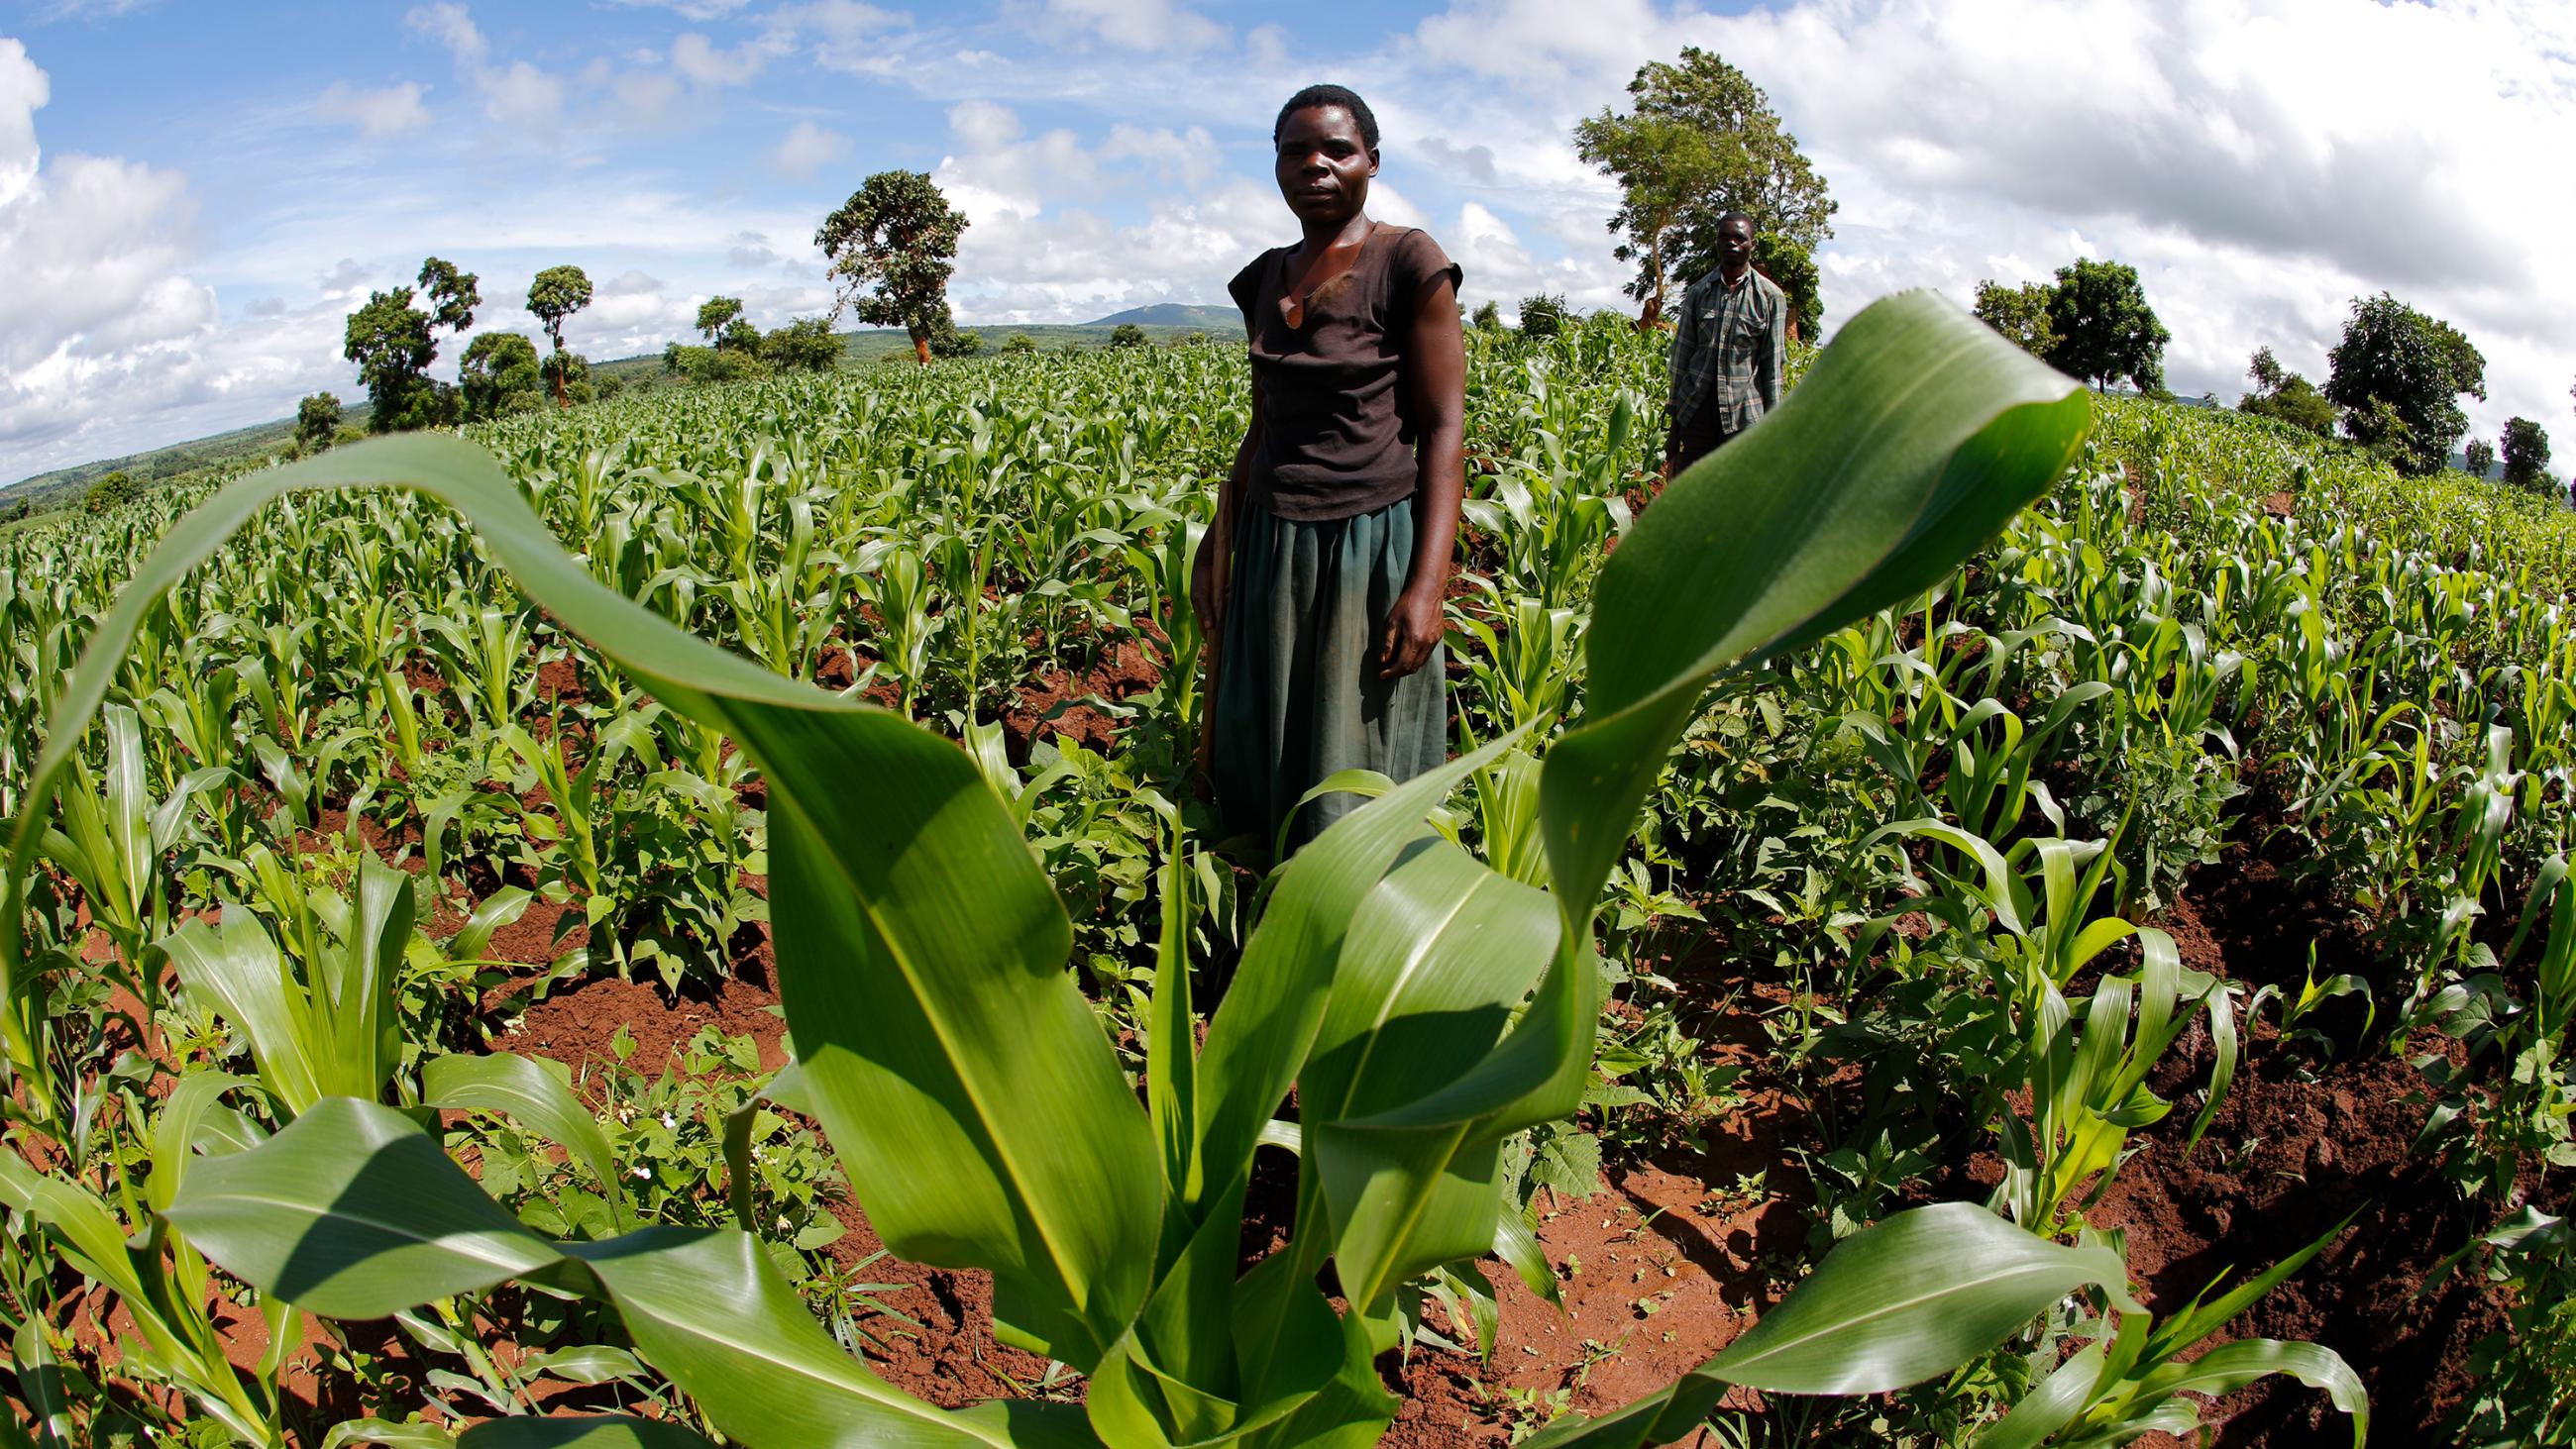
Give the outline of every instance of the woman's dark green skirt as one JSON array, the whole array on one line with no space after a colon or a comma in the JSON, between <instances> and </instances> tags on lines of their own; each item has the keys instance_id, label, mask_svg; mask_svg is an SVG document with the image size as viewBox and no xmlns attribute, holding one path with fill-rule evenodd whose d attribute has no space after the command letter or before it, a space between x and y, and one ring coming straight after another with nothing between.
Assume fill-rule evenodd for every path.
<instances>
[{"instance_id":1,"label":"woman's dark green skirt","mask_svg":"<svg viewBox=\"0 0 2576 1449\"><path fill-rule=\"evenodd\" d=\"M1214 786L1227 834L1254 833L1266 849L1288 821L1287 849L1294 850L1366 798L1341 791L1299 806L1307 791L1340 770L1366 768L1403 781L1440 764L1447 755L1444 651L1437 647L1420 670L1396 680L1379 679L1375 656L1385 620L1409 578L1414 540L1413 498L1406 498L1369 513L1323 522L1286 521L1247 500L1239 517L1226 606L1213 739Z\"/></svg>"}]
</instances>

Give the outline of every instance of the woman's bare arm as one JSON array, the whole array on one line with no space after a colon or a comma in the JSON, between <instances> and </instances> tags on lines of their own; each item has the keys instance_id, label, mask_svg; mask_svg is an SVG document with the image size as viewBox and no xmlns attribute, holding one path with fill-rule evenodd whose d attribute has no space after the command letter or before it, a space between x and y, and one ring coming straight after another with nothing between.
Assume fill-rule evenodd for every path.
<instances>
[{"instance_id":1,"label":"woman's bare arm","mask_svg":"<svg viewBox=\"0 0 2576 1449\"><path fill-rule=\"evenodd\" d=\"M1455 548L1464 490L1463 461L1465 360L1462 324L1452 278L1444 273L1423 291L1405 337L1405 376L1417 429L1418 482L1413 501L1415 539L1407 584L1382 627L1377 657L1380 678L1398 678L1422 668L1441 639L1444 626L1444 593Z\"/></svg>"}]
</instances>

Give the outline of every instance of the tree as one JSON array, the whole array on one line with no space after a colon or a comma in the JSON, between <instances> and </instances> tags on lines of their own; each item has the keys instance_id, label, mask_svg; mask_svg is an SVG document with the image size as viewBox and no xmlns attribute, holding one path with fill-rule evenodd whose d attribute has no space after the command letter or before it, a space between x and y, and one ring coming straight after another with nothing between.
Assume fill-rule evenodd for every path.
<instances>
[{"instance_id":1,"label":"tree","mask_svg":"<svg viewBox=\"0 0 2576 1449\"><path fill-rule=\"evenodd\" d=\"M1002 344L1001 351L1006 354L1021 354L1037 352L1037 344L1027 333L1013 333Z\"/></svg>"},{"instance_id":2,"label":"tree","mask_svg":"<svg viewBox=\"0 0 2576 1449\"><path fill-rule=\"evenodd\" d=\"M1537 340L1553 337L1563 330L1568 316L1567 301L1562 295L1541 293L1522 298L1518 308L1520 333L1525 338Z\"/></svg>"},{"instance_id":3,"label":"tree","mask_svg":"<svg viewBox=\"0 0 2576 1449\"><path fill-rule=\"evenodd\" d=\"M2554 479L2549 475L2550 444L2544 429L2535 421L2516 416L2508 421L2501 434L2501 451L2505 483L2555 497L2558 491Z\"/></svg>"},{"instance_id":4,"label":"tree","mask_svg":"<svg viewBox=\"0 0 2576 1449\"><path fill-rule=\"evenodd\" d=\"M414 291L409 287L371 293L367 302L347 317L344 333L344 357L358 365L360 381L367 389L372 407L370 430L380 433L434 425L445 420L447 400L437 384L424 376L438 349L432 332L433 318L412 305Z\"/></svg>"},{"instance_id":5,"label":"tree","mask_svg":"<svg viewBox=\"0 0 2576 1449\"><path fill-rule=\"evenodd\" d=\"M2016 287L2006 287L1989 279L1978 283L1973 309L1974 315L2015 344L2036 357L2046 359L2056 347L2057 337L2048 319L2053 287L2045 283L2031 283Z\"/></svg>"},{"instance_id":6,"label":"tree","mask_svg":"<svg viewBox=\"0 0 2576 1449\"><path fill-rule=\"evenodd\" d=\"M343 418L343 406L333 392L321 391L301 399L297 411L295 442L299 452L319 452L333 445Z\"/></svg>"},{"instance_id":7,"label":"tree","mask_svg":"<svg viewBox=\"0 0 2576 1449\"><path fill-rule=\"evenodd\" d=\"M1476 330L1486 332L1500 332L1503 328L1498 303L1489 299L1474 310L1470 325Z\"/></svg>"},{"instance_id":8,"label":"tree","mask_svg":"<svg viewBox=\"0 0 2576 1449\"><path fill-rule=\"evenodd\" d=\"M2464 446L2464 471L2481 480L2487 480L2492 476L2496 459L2495 448L2482 438L2470 438Z\"/></svg>"},{"instance_id":9,"label":"tree","mask_svg":"<svg viewBox=\"0 0 2576 1449\"><path fill-rule=\"evenodd\" d=\"M1820 274L1807 247L1777 232L1758 233L1753 266L1780 287L1790 310L1789 336L1813 340L1821 327L1824 314L1819 292Z\"/></svg>"},{"instance_id":10,"label":"tree","mask_svg":"<svg viewBox=\"0 0 2576 1449\"><path fill-rule=\"evenodd\" d=\"M532 340L517 332L488 332L473 338L460 364L459 374L464 416L468 421L490 419L537 405L542 395L543 378L539 356Z\"/></svg>"},{"instance_id":11,"label":"tree","mask_svg":"<svg viewBox=\"0 0 2576 1449\"><path fill-rule=\"evenodd\" d=\"M2336 423L2336 411L2307 379L2282 367L2268 347L2258 349L2250 359L2248 372L2258 389L2240 398L2238 411L2251 415L2269 417L2324 437L2331 437Z\"/></svg>"},{"instance_id":12,"label":"tree","mask_svg":"<svg viewBox=\"0 0 2576 1449\"><path fill-rule=\"evenodd\" d=\"M1676 64L1650 62L1637 71L1628 88L1635 108L1624 116L1607 109L1575 127L1578 154L1622 187L1622 201L1608 225L1622 240L1614 255L1638 267L1626 293L1641 302L1641 323L1658 321L1672 278L1701 276L1716 267L1718 222L1733 210L1752 216L1758 232L1774 232L1808 252L1830 237L1834 207L1825 185L1756 84L1714 53L1686 46Z\"/></svg>"},{"instance_id":13,"label":"tree","mask_svg":"<svg viewBox=\"0 0 2576 1449\"><path fill-rule=\"evenodd\" d=\"M819 316L795 320L768 334L761 346L762 355L774 366L782 370L829 371L837 367L843 355L843 341L832 332L829 318Z\"/></svg>"},{"instance_id":14,"label":"tree","mask_svg":"<svg viewBox=\"0 0 2576 1449\"><path fill-rule=\"evenodd\" d=\"M584 356L567 350L559 349L542 357L539 363L540 377L554 392L561 407L568 408L575 402L588 403L595 399L596 393L589 379L590 365Z\"/></svg>"},{"instance_id":15,"label":"tree","mask_svg":"<svg viewBox=\"0 0 2576 1449\"><path fill-rule=\"evenodd\" d=\"M1149 339L1141 326L1133 323L1121 323L1113 330L1108 341L1108 346L1113 349L1126 348L1141 348L1147 346Z\"/></svg>"},{"instance_id":16,"label":"tree","mask_svg":"<svg viewBox=\"0 0 2576 1449\"><path fill-rule=\"evenodd\" d=\"M126 471L118 470L108 473L95 482L85 495L84 506L87 513L98 514L141 497L142 485Z\"/></svg>"},{"instance_id":17,"label":"tree","mask_svg":"<svg viewBox=\"0 0 2576 1449\"><path fill-rule=\"evenodd\" d=\"M873 174L822 224L814 240L830 261L829 274L836 282L835 318L843 306L852 307L860 321L873 325L904 327L914 345L917 361L925 365L931 360L930 340L948 315L945 290L966 217L951 206L926 173L895 170Z\"/></svg>"},{"instance_id":18,"label":"tree","mask_svg":"<svg viewBox=\"0 0 2576 1449\"><path fill-rule=\"evenodd\" d=\"M2354 298L2341 341L2329 352L2330 372L2323 396L2342 410L2345 432L2356 440L2388 455L2399 470L2411 476L2428 476L2447 466L2449 450L2466 432L2468 419L2456 400L2462 393L2484 401L2483 356L2450 324L2416 311L2384 292L2369 300Z\"/></svg>"},{"instance_id":19,"label":"tree","mask_svg":"<svg viewBox=\"0 0 2576 1449\"><path fill-rule=\"evenodd\" d=\"M696 327L708 340L711 346L721 347L725 344L728 327L743 317L744 305L738 297L714 296L700 306L696 315Z\"/></svg>"},{"instance_id":20,"label":"tree","mask_svg":"<svg viewBox=\"0 0 2576 1449\"><path fill-rule=\"evenodd\" d=\"M2124 264L2080 259L2056 271L2057 284L2048 294L2047 326L2056 338L2044 360L2075 377L2095 382L2098 391L2112 379L2126 377L2143 392L2162 391L2161 353L2170 336L2147 303L2135 268Z\"/></svg>"},{"instance_id":21,"label":"tree","mask_svg":"<svg viewBox=\"0 0 2576 1449\"><path fill-rule=\"evenodd\" d=\"M563 323L590 303L593 295L592 285L581 267L561 265L541 270L533 279L527 298L527 306L545 328L555 359L564 359ZM550 361L548 376L553 380L559 407L570 407L566 379L573 366L569 361Z\"/></svg>"},{"instance_id":22,"label":"tree","mask_svg":"<svg viewBox=\"0 0 2576 1449\"><path fill-rule=\"evenodd\" d=\"M454 265L436 257L425 258L417 279L421 292L432 304L431 319L433 326L460 334L472 324L474 309L480 305L478 278L475 274L461 272Z\"/></svg>"}]
</instances>

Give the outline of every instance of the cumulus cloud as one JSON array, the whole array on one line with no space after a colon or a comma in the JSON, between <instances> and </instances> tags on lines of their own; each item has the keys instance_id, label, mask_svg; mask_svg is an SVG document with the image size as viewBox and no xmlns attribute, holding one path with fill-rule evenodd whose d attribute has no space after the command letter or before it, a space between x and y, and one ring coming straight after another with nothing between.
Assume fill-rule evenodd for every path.
<instances>
[{"instance_id":1,"label":"cumulus cloud","mask_svg":"<svg viewBox=\"0 0 2576 1449\"><path fill-rule=\"evenodd\" d=\"M483 97L485 118L521 133L545 133L559 121L566 93L564 79L522 59L504 66L492 63L489 42L464 5L444 2L416 7L405 13L406 27L446 48L460 70Z\"/></svg>"},{"instance_id":2,"label":"cumulus cloud","mask_svg":"<svg viewBox=\"0 0 2576 1449\"><path fill-rule=\"evenodd\" d=\"M909 13L884 9L860 0L809 0L805 3L786 5L770 15L771 34L781 37L791 47L801 47L815 64L829 70L859 75L895 75L905 60L898 39L913 23Z\"/></svg>"},{"instance_id":3,"label":"cumulus cloud","mask_svg":"<svg viewBox=\"0 0 2576 1449\"><path fill-rule=\"evenodd\" d=\"M1072 29L1095 36L1114 46L1139 51L1200 51L1224 43L1229 35L1224 27L1171 0L1047 0L1047 14Z\"/></svg>"},{"instance_id":4,"label":"cumulus cloud","mask_svg":"<svg viewBox=\"0 0 2576 1449\"><path fill-rule=\"evenodd\" d=\"M379 90L360 90L336 81L315 101L315 116L324 121L356 125L362 135L372 138L399 134L429 125L431 118L421 99L424 89L419 83L407 82Z\"/></svg>"},{"instance_id":5,"label":"cumulus cloud","mask_svg":"<svg viewBox=\"0 0 2576 1449\"><path fill-rule=\"evenodd\" d=\"M811 178L825 167L841 159L850 150L847 136L807 120L799 120L770 155L771 165L781 173L802 180Z\"/></svg>"},{"instance_id":6,"label":"cumulus cloud","mask_svg":"<svg viewBox=\"0 0 2576 1449\"><path fill-rule=\"evenodd\" d=\"M0 273L10 284L0 291L0 455L13 475L37 470L80 451L80 439L145 397L180 397L213 381L184 366L187 350L211 333L216 315L214 292L182 272L193 253L193 208L183 176L114 158L74 155L45 158L38 143L33 113L50 99L49 79L15 39L0 39Z\"/></svg>"},{"instance_id":7,"label":"cumulus cloud","mask_svg":"<svg viewBox=\"0 0 2576 1449\"><path fill-rule=\"evenodd\" d=\"M1406 60L1444 101L1443 72L1472 76L1486 97L1462 99L1458 119L1421 116L1439 137L1426 153L1501 187L1579 197L1588 185L1565 130L1584 109L1614 100L1637 65L1695 43L1716 51L1761 83L1842 201L1836 237L1819 258L1833 320L1895 287L1930 284L1964 300L1980 277L2029 281L2082 254L2135 263L2173 337L2166 368L2178 391L2241 392L2244 357L2260 344L2320 379L2349 298L2386 289L2463 327L2489 354L2492 403L2471 413L2490 433L2506 414L2564 416L2565 336L2576 333L2576 281L2556 254L2576 219L2576 191L2534 184L2576 148L2576 12L2547 0L2495 0L2459 7L2342 5L2329 0L2185 0L2149 7L2118 0L1989 0L1970 6L1907 0L1813 0L1722 17L1625 0L1572 8L1535 0L1461 0L1417 27ZM1561 211L1567 243L1595 227L1608 208L1597 200ZM1490 182L1472 151L1490 145Z\"/></svg>"}]
</instances>

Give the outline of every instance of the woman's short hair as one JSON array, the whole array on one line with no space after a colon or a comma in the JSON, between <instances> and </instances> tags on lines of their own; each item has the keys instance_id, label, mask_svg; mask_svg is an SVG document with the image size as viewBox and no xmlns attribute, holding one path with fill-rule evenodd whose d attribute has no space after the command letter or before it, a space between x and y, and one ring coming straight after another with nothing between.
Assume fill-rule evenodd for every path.
<instances>
[{"instance_id":1,"label":"woman's short hair","mask_svg":"<svg viewBox=\"0 0 2576 1449\"><path fill-rule=\"evenodd\" d=\"M1318 84L1299 89L1283 106L1274 124L1273 139L1275 145L1289 117L1300 110L1322 108L1341 108L1352 116L1365 146L1373 154L1379 150L1380 134L1377 121L1366 102L1354 92L1340 85Z\"/></svg>"}]
</instances>

